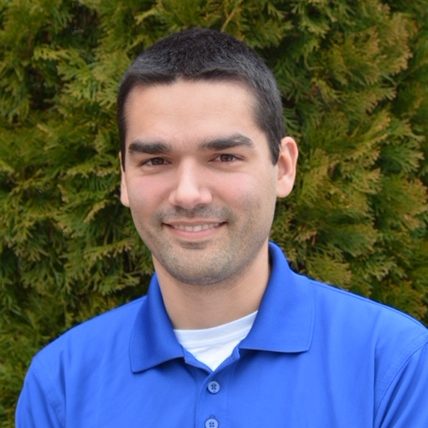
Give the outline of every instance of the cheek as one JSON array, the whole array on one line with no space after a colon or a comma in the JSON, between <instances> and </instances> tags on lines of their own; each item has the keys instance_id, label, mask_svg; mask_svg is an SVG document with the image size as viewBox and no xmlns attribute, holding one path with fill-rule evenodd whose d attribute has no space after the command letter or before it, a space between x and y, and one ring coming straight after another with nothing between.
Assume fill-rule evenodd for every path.
<instances>
[{"instance_id":1,"label":"cheek","mask_svg":"<svg viewBox=\"0 0 428 428\"><path fill-rule=\"evenodd\" d=\"M227 187L227 191L233 198L240 199L240 198L266 201L270 199L275 200L276 198L276 185L274 177L269 174L263 174L262 171L260 175L242 176L232 185L230 182Z\"/></svg>"},{"instance_id":2,"label":"cheek","mask_svg":"<svg viewBox=\"0 0 428 428\"><path fill-rule=\"evenodd\" d=\"M143 187L139 187L137 188L133 188L130 192L128 189L129 205L130 211L135 225L137 229L141 231L151 225L153 222L152 220L156 212L160 205L156 198L156 192L148 191L148 189Z\"/></svg>"},{"instance_id":3,"label":"cheek","mask_svg":"<svg viewBox=\"0 0 428 428\"><path fill-rule=\"evenodd\" d=\"M274 180L267 177L262 178L252 176L250 177L242 177L240 181L229 182L222 194L222 202L232 208L233 211L238 212L246 218L258 218L257 222L263 219L270 222L275 209L276 201L276 189Z\"/></svg>"},{"instance_id":4,"label":"cheek","mask_svg":"<svg viewBox=\"0 0 428 428\"><path fill-rule=\"evenodd\" d=\"M156 204L160 201L165 193L165 187L162 180L154 180L147 177L143 179L134 179L128 186L128 194L130 206L140 209L147 209Z\"/></svg>"}]
</instances>

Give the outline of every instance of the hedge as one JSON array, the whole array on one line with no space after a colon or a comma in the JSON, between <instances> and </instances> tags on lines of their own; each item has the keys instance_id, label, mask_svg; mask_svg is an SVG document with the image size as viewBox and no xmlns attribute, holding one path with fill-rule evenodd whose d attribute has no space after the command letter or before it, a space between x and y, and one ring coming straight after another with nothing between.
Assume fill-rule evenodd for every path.
<instances>
[{"instance_id":1,"label":"hedge","mask_svg":"<svg viewBox=\"0 0 428 428\"><path fill-rule=\"evenodd\" d=\"M272 238L283 247L296 270L401 309L427 323L428 295L427 183L428 93L428 0L398 1L352 0L157 0L0 0L0 426L12 427L14 407L30 359L37 350L72 325L145 293L152 267L149 253L138 238L128 213L119 203L118 135L115 120L115 97L120 77L133 58L143 49L170 32L194 26L215 28L229 33L255 47L275 73L282 93L288 132L298 140L300 148L298 180L292 196L278 203Z\"/></svg>"}]
</instances>

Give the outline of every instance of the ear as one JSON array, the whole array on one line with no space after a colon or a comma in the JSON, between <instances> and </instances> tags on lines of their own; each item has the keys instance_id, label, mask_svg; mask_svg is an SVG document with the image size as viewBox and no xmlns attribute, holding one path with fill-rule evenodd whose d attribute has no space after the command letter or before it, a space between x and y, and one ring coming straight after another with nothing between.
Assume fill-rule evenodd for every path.
<instances>
[{"instance_id":1,"label":"ear","mask_svg":"<svg viewBox=\"0 0 428 428\"><path fill-rule=\"evenodd\" d=\"M121 174L120 193L120 198L121 202L124 206L129 207L129 202L127 186L124 168L122 161L121 153L119 153L119 158Z\"/></svg>"},{"instance_id":2,"label":"ear","mask_svg":"<svg viewBox=\"0 0 428 428\"><path fill-rule=\"evenodd\" d=\"M298 155L298 148L296 143L292 137L286 136L281 141L281 145L280 152L277 164L278 169L277 184L277 197L284 197L288 196L294 186Z\"/></svg>"}]
</instances>

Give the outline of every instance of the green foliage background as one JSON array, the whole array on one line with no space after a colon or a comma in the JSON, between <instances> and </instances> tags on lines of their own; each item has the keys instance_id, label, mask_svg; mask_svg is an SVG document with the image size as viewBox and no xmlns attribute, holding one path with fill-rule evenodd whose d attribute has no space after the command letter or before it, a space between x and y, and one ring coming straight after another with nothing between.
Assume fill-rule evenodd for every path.
<instances>
[{"instance_id":1,"label":"green foliage background","mask_svg":"<svg viewBox=\"0 0 428 428\"><path fill-rule=\"evenodd\" d=\"M159 38L174 31L193 26L218 28L242 39L259 51L276 74L282 92L288 130L300 143L299 175L294 195L279 203L273 238L283 246L297 270L398 307L427 323L428 297L427 183L428 93L428 0L336 0L127 0L0 0L0 426L12 427L15 402L31 356L52 338L76 323L144 293L152 267L148 253L134 231L129 214L119 203L118 137L115 122L115 95L122 74L136 54Z\"/></svg>"}]
</instances>

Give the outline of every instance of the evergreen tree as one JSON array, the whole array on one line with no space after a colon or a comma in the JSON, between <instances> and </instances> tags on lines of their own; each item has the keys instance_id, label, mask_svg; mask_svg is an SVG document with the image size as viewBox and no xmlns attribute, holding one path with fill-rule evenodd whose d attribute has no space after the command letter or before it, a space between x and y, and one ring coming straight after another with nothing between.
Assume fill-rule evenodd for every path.
<instances>
[{"instance_id":1,"label":"evergreen tree","mask_svg":"<svg viewBox=\"0 0 428 428\"><path fill-rule=\"evenodd\" d=\"M297 186L291 197L279 203L272 237L284 247L296 270L395 306L427 322L428 258L426 187L428 183L428 170L425 159L428 149L428 0L402 1L361 0L357 2L317 0L129 0L0 0L0 426L13 427L14 405L32 355L52 338L79 322L144 293L152 270L150 255L135 232L128 212L119 203L118 138L115 121L115 100L119 79L134 56L165 34L193 26L218 28L244 40L261 54L274 71L282 91L287 129L299 141L300 155Z\"/></svg>"}]
</instances>

